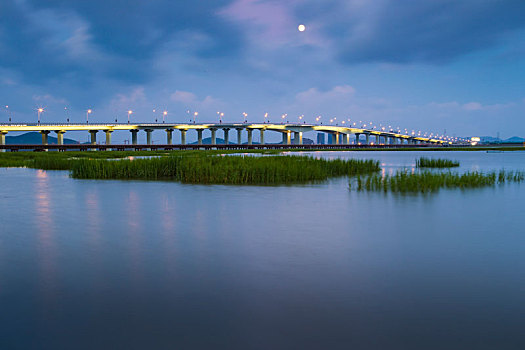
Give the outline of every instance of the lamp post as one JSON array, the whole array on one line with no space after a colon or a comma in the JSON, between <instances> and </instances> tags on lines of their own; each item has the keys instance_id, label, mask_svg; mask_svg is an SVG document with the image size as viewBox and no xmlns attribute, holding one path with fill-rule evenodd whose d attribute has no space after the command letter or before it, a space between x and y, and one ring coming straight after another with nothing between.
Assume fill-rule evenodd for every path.
<instances>
[{"instance_id":1,"label":"lamp post","mask_svg":"<svg viewBox=\"0 0 525 350\"><path fill-rule=\"evenodd\" d=\"M93 113L92 112L91 108L90 110L89 108L86 113L86 122L88 125L89 121L89 114Z\"/></svg>"},{"instance_id":2,"label":"lamp post","mask_svg":"<svg viewBox=\"0 0 525 350\"><path fill-rule=\"evenodd\" d=\"M5 107L6 112L6 116L9 121L10 122L11 122L11 118L9 116L9 107L7 104Z\"/></svg>"},{"instance_id":3,"label":"lamp post","mask_svg":"<svg viewBox=\"0 0 525 350\"><path fill-rule=\"evenodd\" d=\"M163 111L163 123L165 123L165 119L167 116L168 112L167 111Z\"/></svg>"},{"instance_id":4,"label":"lamp post","mask_svg":"<svg viewBox=\"0 0 525 350\"><path fill-rule=\"evenodd\" d=\"M194 112L193 115L194 119L193 121L194 125L196 122L196 117L198 116L198 112Z\"/></svg>"},{"instance_id":5,"label":"lamp post","mask_svg":"<svg viewBox=\"0 0 525 350\"><path fill-rule=\"evenodd\" d=\"M41 113L45 112L44 111L44 109L42 108L38 108L37 111L38 121L38 125L40 125L40 119Z\"/></svg>"},{"instance_id":6,"label":"lamp post","mask_svg":"<svg viewBox=\"0 0 525 350\"><path fill-rule=\"evenodd\" d=\"M268 112L267 111L264 115L264 123L268 122L267 121L268 116Z\"/></svg>"},{"instance_id":7,"label":"lamp post","mask_svg":"<svg viewBox=\"0 0 525 350\"><path fill-rule=\"evenodd\" d=\"M247 123L247 118L248 114L245 112L242 113L244 117L244 123Z\"/></svg>"},{"instance_id":8,"label":"lamp post","mask_svg":"<svg viewBox=\"0 0 525 350\"><path fill-rule=\"evenodd\" d=\"M132 110L128 110L128 124L130 124L130 115L134 112Z\"/></svg>"}]
</instances>

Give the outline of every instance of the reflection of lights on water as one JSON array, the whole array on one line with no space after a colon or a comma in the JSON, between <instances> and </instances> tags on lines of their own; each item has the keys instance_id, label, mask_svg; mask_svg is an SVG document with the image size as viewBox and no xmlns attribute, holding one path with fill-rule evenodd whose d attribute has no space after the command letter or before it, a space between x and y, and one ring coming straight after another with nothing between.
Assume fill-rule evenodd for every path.
<instances>
[{"instance_id":1,"label":"reflection of lights on water","mask_svg":"<svg viewBox=\"0 0 525 350\"><path fill-rule=\"evenodd\" d=\"M36 171L36 176L39 178L47 178L48 176L47 172L43 170L40 170L40 169Z\"/></svg>"}]
</instances>

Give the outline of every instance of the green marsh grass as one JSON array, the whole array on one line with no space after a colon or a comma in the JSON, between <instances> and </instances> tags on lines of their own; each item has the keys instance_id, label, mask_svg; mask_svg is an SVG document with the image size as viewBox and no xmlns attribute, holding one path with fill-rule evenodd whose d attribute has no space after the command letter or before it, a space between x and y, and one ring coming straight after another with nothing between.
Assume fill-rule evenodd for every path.
<instances>
[{"instance_id":1,"label":"green marsh grass","mask_svg":"<svg viewBox=\"0 0 525 350\"><path fill-rule=\"evenodd\" d=\"M396 172L394 175L383 175L375 174L364 177L358 176L355 182L355 189L358 191L376 191L406 193L417 193L434 192L444 188L459 188L463 189L487 187L499 184L515 182L519 183L525 181L525 172L517 171L508 171L502 170L498 172L495 171L487 173L477 172L467 172L462 174L449 172L438 173L427 171L412 173L405 170ZM349 187L352 188L352 182Z\"/></svg>"},{"instance_id":2,"label":"green marsh grass","mask_svg":"<svg viewBox=\"0 0 525 350\"><path fill-rule=\"evenodd\" d=\"M422 157L420 157L420 158L416 160L416 167L421 168L444 168L459 167L460 164L459 161L444 159L437 159Z\"/></svg>"},{"instance_id":3,"label":"green marsh grass","mask_svg":"<svg viewBox=\"0 0 525 350\"><path fill-rule=\"evenodd\" d=\"M330 160L302 156L251 157L235 156L174 156L146 159L109 161L105 160L78 160L72 163L71 174L72 178L88 179L169 180L195 184L227 184L250 185L274 185L322 181L332 177L343 176L351 176L376 172L380 170L378 162L371 160L344 160L340 159Z\"/></svg>"}]
</instances>

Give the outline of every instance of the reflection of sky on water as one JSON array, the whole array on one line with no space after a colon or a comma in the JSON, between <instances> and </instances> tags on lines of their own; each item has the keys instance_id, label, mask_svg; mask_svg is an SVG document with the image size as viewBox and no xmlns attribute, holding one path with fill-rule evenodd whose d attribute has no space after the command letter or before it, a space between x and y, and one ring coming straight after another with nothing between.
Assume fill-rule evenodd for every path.
<instances>
[{"instance_id":1,"label":"reflection of sky on water","mask_svg":"<svg viewBox=\"0 0 525 350\"><path fill-rule=\"evenodd\" d=\"M345 177L319 184L295 186L196 186L168 182L72 180L65 172L41 172L29 169L1 169L0 200L0 301L2 308L0 323L23 348L34 338L50 348L70 348L82 341L90 348L104 347L118 339L121 347L136 348L178 344L180 348L213 347L217 344L227 347L234 338L244 349L257 342L263 348L277 348L282 344L304 348L311 346L311 329L323 347L337 348L337 341L363 348L367 341L384 349L386 344L404 348L424 348L425 344L438 344L442 348L458 348L457 338L466 339L466 344L497 348L503 338L522 345L519 326L525 322L523 296L525 259L522 212L525 185L514 185L461 192L448 190L426 196L359 192L349 191ZM496 158L489 154L456 153L439 153L434 156L459 159L464 169L525 167L525 155ZM417 152L371 153L386 165L384 172L405 166L412 169ZM366 159L371 155L355 152L341 154ZM445 333L455 337L442 338Z\"/></svg>"}]
</instances>

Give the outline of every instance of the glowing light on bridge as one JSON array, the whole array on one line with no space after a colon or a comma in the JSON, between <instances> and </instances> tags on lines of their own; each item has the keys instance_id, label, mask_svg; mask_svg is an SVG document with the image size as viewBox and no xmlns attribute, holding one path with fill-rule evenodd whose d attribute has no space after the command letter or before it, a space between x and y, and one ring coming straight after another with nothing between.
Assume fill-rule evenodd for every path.
<instances>
[{"instance_id":1,"label":"glowing light on bridge","mask_svg":"<svg viewBox=\"0 0 525 350\"><path fill-rule=\"evenodd\" d=\"M37 111L38 120L38 124L40 125L41 115L44 111L44 109L42 108L38 108Z\"/></svg>"}]
</instances>

